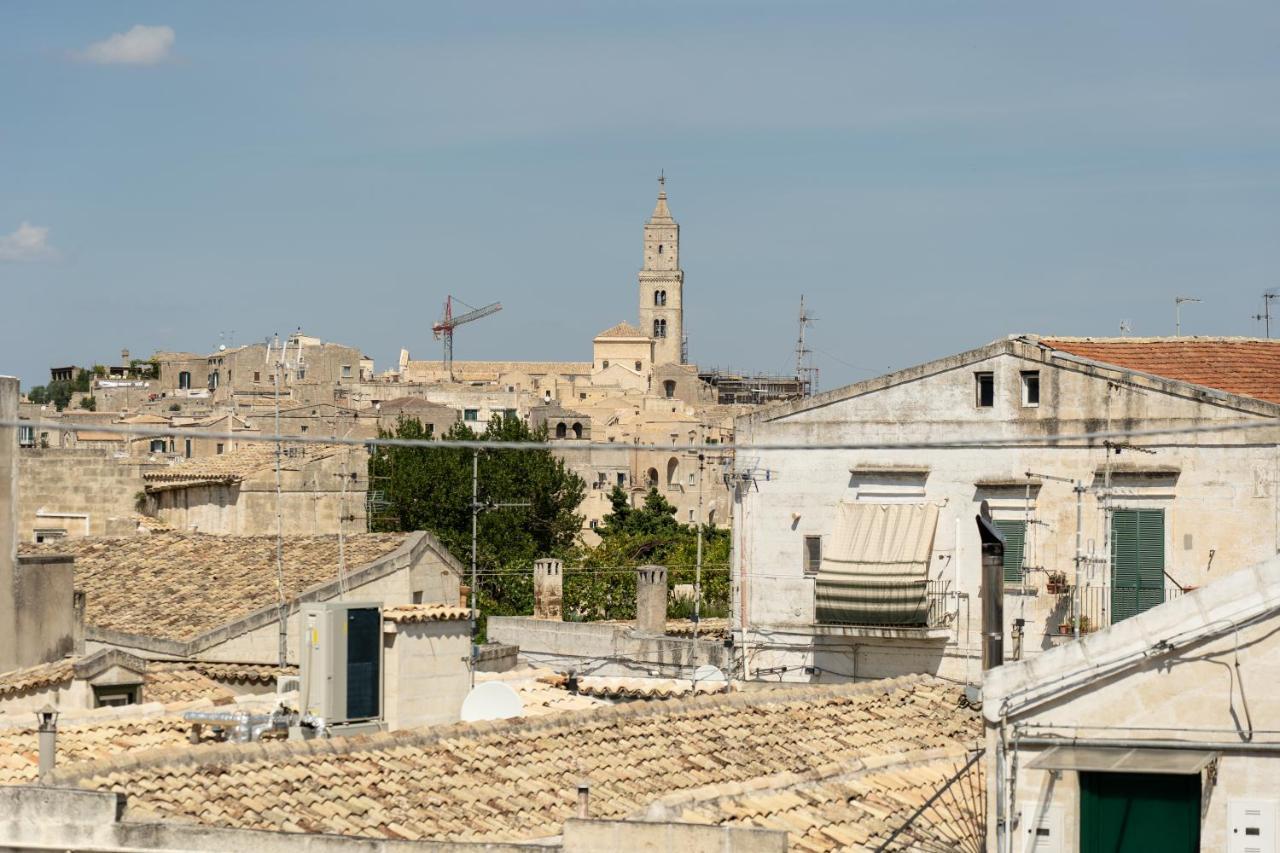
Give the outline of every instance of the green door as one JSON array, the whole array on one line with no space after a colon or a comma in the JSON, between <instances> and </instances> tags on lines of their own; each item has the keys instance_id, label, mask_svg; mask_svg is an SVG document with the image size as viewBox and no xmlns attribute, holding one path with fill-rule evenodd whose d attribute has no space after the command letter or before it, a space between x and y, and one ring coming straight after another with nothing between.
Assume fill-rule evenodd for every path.
<instances>
[{"instance_id":1,"label":"green door","mask_svg":"<svg viewBox=\"0 0 1280 853\"><path fill-rule=\"evenodd\" d=\"M1079 773L1081 798L1080 823L1080 853L1194 853L1199 850L1201 785L1199 775L1105 773Z\"/></svg>"},{"instance_id":2,"label":"green door","mask_svg":"<svg viewBox=\"0 0 1280 853\"><path fill-rule=\"evenodd\" d=\"M998 520L993 523L1005 538L1005 547L1003 559L1003 579L1006 584L1018 584L1022 583L1024 547L1025 543L1026 522L1022 520Z\"/></svg>"},{"instance_id":3,"label":"green door","mask_svg":"<svg viewBox=\"0 0 1280 853\"><path fill-rule=\"evenodd\" d=\"M1162 603L1164 598L1164 511L1159 509L1119 509L1112 512L1112 563L1111 620L1113 624Z\"/></svg>"}]
</instances>

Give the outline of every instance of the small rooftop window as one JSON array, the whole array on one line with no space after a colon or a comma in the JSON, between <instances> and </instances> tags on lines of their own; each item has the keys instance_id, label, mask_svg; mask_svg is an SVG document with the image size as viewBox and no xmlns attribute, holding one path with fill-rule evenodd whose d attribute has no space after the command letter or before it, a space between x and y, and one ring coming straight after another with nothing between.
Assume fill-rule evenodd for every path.
<instances>
[{"instance_id":1,"label":"small rooftop window","mask_svg":"<svg viewBox=\"0 0 1280 853\"><path fill-rule=\"evenodd\" d=\"M994 406L994 374L991 372L979 372L975 374L976 398L976 405L980 408L989 408Z\"/></svg>"}]
</instances>

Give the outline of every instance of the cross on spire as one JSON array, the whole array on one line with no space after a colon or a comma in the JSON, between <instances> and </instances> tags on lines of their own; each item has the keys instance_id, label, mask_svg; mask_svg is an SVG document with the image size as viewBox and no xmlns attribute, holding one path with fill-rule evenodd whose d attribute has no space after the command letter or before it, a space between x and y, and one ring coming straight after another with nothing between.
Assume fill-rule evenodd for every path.
<instances>
[{"instance_id":1,"label":"cross on spire","mask_svg":"<svg viewBox=\"0 0 1280 853\"><path fill-rule=\"evenodd\" d=\"M665 190L665 175L664 170L660 170L660 175L658 181L661 190Z\"/></svg>"}]
</instances>

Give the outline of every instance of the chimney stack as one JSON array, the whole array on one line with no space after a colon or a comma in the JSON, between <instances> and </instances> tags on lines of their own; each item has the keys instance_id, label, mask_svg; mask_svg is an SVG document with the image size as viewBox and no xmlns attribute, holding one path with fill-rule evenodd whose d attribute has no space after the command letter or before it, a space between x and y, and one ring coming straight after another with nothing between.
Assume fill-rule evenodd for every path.
<instances>
[{"instance_id":1,"label":"chimney stack","mask_svg":"<svg viewBox=\"0 0 1280 853\"><path fill-rule=\"evenodd\" d=\"M666 567L654 565L646 565L637 569L636 584L636 630L641 633L660 636L665 634L668 592Z\"/></svg>"},{"instance_id":2,"label":"chimney stack","mask_svg":"<svg viewBox=\"0 0 1280 853\"><path fill-rule=\"evenodd\" d=\"M42 784L47 784L49 775L53 772L56 763L57 711L51 706L47 704L37 713L38 727L38 781Z\"/></svg>"},{"instance_id":3,"label":"chimney stack","mask_svg":"<svg viewBox=\"0 0 1280 853\"><path fill-rule=\"evenodd\" d=\"M534 561L534 618L555 621L563 621L563 561L549 558Z\"/></svg>"},{"instance_id":4,"label":"chimney stack","mask_svg":"<svg viewBox=\"0 0 1280 853\"><path fill-rule=\"evenodd\" d=\"M983 663L983 672L1003 664L1003 639L1004 627L1003 604L1003 559L1005 543L1002 535L991 521L988 505L983 501L976 519L981 541L982 552L980 596L981 600Z\"/></svg>"}]
</instances>

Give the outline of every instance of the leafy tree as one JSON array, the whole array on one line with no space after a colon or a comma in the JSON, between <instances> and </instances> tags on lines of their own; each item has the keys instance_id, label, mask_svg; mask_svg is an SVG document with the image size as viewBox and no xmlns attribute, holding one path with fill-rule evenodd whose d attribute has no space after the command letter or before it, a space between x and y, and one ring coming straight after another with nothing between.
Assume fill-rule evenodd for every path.
<instances>
[{"instance_id":1,"label":"leafy tree","mask_svg":"<svg viewBox=\"0 0 1280 853\"><path fill-rule=\"evenodd\" d=\"M90 391L92 376L88 371L80 370L74 380L54 380L44 386L34 386L28 392L28 398L31 402L42 405L53 403L58 411L62 411L69 403L74 392L86 393Z\"/></svg>"},{"instance_id":2,"label":"leafy tree","mask_svg":"<svg viewBox=\"0 0 1280 853\"><path fill-rule=\"evenodd\" d=\"M603 540L597 547L579 550L575 567L566 567L564 575L564 598L567 619L627 619L635 616L635 569L648 563L667 566L669 584L694 584L697 573L697 526L681 524L675 517L677 509L655 488L651 488L640 507L632 507L626 492L616 485L609 495L611 511L596 530ZM727 615L729 595L729 536L727 532L706 524L703 528L702 616ZM668 610L670 616L685 616L680 602L673 599Z\"/></svg>"},{"instance_id":3,"label":"leafy tree","mask_svg":"<svg viewBox=\"0 0 1280 853\"><path fill-rule=\"evenodd\" d=\"M585 483L547 449L479 451L478 500L485 508L478 517L477 560L480 582L477 594L481 612L504 614L529 613L532 608L532 562L546 556L567 557L583 522L575 511L585 495ZM467 448L424 448L380 447L370 458L371 489L382 491L388 504L386 517L373 525L378 530L430 530L463 564L469 564L471 551L472 463L477 451ZM515 442L537 442L546 440L546 429L531 430L526 423L512 416L495 416L479 436L464 423L456 423L442 438L452 440L486 439ZM383 436L423 440L431 438L418 420L402 417L393 431ZM509 503L529 504L525 506L500 506Z\"/></svg>"},{"instance_id":4,"label":"leafy tree","mask_svg":"<svg viewBox=\"0 0 1280 853\"><path fill-rule=\"evenodd\" d=\"M78 406L82 409L90 411L96 411L96 399L93 395L80 398Z\"/></svg>"}]
</instances>

